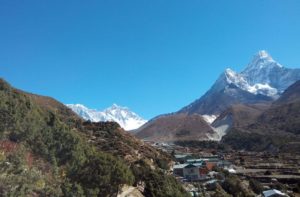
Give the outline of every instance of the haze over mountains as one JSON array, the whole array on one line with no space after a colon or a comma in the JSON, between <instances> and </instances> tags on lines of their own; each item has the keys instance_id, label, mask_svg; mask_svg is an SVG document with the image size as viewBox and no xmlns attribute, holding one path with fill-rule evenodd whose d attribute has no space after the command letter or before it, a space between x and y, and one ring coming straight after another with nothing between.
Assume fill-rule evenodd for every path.
<instances>
[{"instance_id":1,"label":"haze over mountains","mask_svg":"<svg viewBox=\"0 0 300 197\"><path fill-rule=\"evenodd\" d=\"M112 121L116 122L123 128L128 131L133 130L138 128L147 122L147 120L145 120L135 113L131 111L130 110L129 108L125 107L119 106L116 104L114 104L110 107L102 111L87 108L87 107L81 104L69 104L65 105L67 106L73 110L73 111L86 120L89 120L93 122L106 121Z\"/></svg>"},{"instance_id":2,"label":"haze over mountains","mask_svg":"<svg viewBox=\"0 0 300 197\"><path fill-rule=\"evenodd\" d=\"M188 140L186 139L201 140L209 140L207 139L220 140L234 124L240 126L248 124L267 109L273 101L279 98L282 93L291 85L300 79L300 69L290 69L285 67L273 59L268 52L263 50L256 53L250 62L242 72L238 73L229 68L224 71L209 90L201 97L177 112L159 116L148 122L136 132L138 137L150 140L159 138L164 139L166 134L168 135L167 141ZM192 135L187 132L182 132L187 130L188 122L193 119L188 117L196 114L206 121L198 121L198 124L193 124L193 133L196 131L203 134ZM180 121L171 121L177 119L181 114L185 114L185 124L182 125ZM162 124L161 119L168 119L168 128ZM152 135L153 128L157 131ZM212 128L210 130L202 128Z\"/></svg>"}]
</instances>

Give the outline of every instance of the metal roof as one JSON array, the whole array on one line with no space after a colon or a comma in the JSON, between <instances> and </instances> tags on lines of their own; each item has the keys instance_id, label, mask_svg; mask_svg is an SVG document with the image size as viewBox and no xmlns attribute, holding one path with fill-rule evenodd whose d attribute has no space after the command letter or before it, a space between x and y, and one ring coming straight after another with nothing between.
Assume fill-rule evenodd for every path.
<instances>
[{"instance_id":1,"label":"metal roof","mask_svg":"<svg viewBox=\"0 0 300 197\"><path fill-rule=\"evenodd\" d=\"M288 195L278 190L274 189L270 190L264 191L263 192L264 197L269 197L275 195L288 196Z\"/></svg>"},{"instance_id":2,"label":"metal roof","mask_svg":"<svg viewBox=\"0 0 300 197\"><path fill-rule=\"evenodd\" d=\"M186 155L182 154L183 155L177 154L179 155L174 155L175 158L179 159L180 158L184 158L190 155Z\"/></svg>"},{"instance_id":3,"label":"metal roof","mask_svg":"<svg viewBox=\"0 0 300 197\"><path fill-rule=\"evenodd\" d=\"M181 169L187 166L188 165L190 164L177 164L179 165L175 165L174 164L173 169Z\"/></svg>"}]
</instances>

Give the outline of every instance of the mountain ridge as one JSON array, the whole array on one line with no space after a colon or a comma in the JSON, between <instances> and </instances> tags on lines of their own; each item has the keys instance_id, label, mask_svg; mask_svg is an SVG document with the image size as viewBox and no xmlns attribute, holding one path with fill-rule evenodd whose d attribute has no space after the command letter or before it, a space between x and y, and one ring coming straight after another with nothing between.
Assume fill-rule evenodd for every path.
<instances>
[{"instance_id":1,"label":"mountain ridge","mask_svg":"<svg viewBox=\"0 0 300 197\"><path fill-rule=\"evenodd\" d=\"M73 111L84 119L89 120L93 122L106 121L112 121L116 122L123 128L128 131L133 130L138 128L147 122L148 121L142 118L138 115L130 110L129 108L120 106L116 104L114 104L110 107L103 110L102 111L94 109L90 109L87 107L81 104L66 104L66 106L73 110Z\"/></svg>"},{"instance_id":2,"label":"mountain ridge","mask_svg":"<svg viewBox=\"0 0 300 197\"><path fill-rule=\"evenodd\" d=\"M195 101L179 110L178 113L196 113L204 115L219 115L224 110L233 104L242 103L247 104L272 101L276 100L284 90L295 82L300 79L300 69L289 69L276 62L264 49L255 54L250 62L243 71L239 73L227 68L219 77L209 90L205 94ZM223 102L220 98L218 103L214 103L212 102L215 98L224 97L224 94L229 99Z\"/></svg>"}]
</instances>

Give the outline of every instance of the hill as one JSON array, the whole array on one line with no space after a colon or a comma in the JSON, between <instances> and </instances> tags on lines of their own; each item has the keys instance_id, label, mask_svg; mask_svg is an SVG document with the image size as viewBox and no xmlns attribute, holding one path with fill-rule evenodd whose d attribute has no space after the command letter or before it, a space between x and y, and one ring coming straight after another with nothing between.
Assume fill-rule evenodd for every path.
<instances>
[{"instance_id":1,"label":"hill","mask_svg":"<svg viewBox=\"0 0 300 197\"><path fill-rule=\"evenodd\" d=\"M54 99L27 93L13 88L1 78L0 83L0 188L1 196L104 196L115 196L123 185L135 185L139 183L145 186L143 192L144 196L183 196L187 195L174 178L164 174L163 168L168 168L169 157L163 153L143 143L120 128L118 124L110 122L98 123L85 122L68 108Z\"/></svg>"},{"instance_id":2,"label":"hill","mask_svg":"<svg viewBox=\"0 0 300 197\"><path fill-rule=\"evenodd\" d=\"M195 114L191 115L185 114L172 114L159 117L150 121L136 131L136 136L142 139L154 141L171 141L199 139L209 139L209 135L213 135L215 133L212 129L208 124L203 118L202 116Z\"/></svg>"}]
</instances>

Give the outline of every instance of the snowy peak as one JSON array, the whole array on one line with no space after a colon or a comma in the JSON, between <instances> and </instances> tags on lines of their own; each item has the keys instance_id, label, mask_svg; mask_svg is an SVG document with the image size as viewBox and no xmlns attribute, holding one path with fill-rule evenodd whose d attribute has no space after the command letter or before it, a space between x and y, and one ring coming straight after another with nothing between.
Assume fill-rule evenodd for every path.
<instances>
[{"instance_id":1,"label":"snowy peak","mask_svg":"<svg viewBox=\"0 0 300 197\"><path fill-rule=\"evenodd\" d=\"M253 85L247 81L245 75L238 73L237 73L229 68L227 68L224 73L224 74L226 78L226 82L229 84L233 84L239 88L253 94L260 94L272 97L278 93L276 89L270 86L269 84L265 83L254 83Z\"/></svg>"},{"instance_id":2,"label":"snowy peak","mask_svg":"<svg viewBox=\"0 0 300 197\"><path fill-rule=\"evenodd\" d=\"M113 104L113 106L108 108L103 111L108 117L111 117L111 119L117 122L126 130L133 130L138 128L147 122L147 121L143 119L135 113L131 111L130 110L129 108L116 105L117 104Z\"/></svg>"},{"instance_id":3,"label":"snowy peak","mask_svg":"<svg viewBox=\"0 0 300 197\"><path fill-rule=\"evenodd\" d=\"M229 68L227 68L224 73L225 73L226 76L228 80L233 79L236 77L237 73L231 69Z\"/></svg>"},{"instance_id":4,"label":"snowy peak","mask_svg":"<svg viewBox=\"0 0 300 197\"><path fill-rule=\"evenodd\" d=\"M130 110L126 107L120 106L114 103L115 104L111 104L113 105L105 110L122 110L120 109L125 110Z\"/></svg>"},{"instance_id":5,"label":"snowy peak","mask_svg":"<svg viewBox=\"0 0 300 197\"><path fill-rule=\"evenodd\" d=\"M120 106L116 104L114 104L110 107L102 111L99 111L94 109L90 109L85 106L81 104L68 104L65 106L67 106L73 110L73 111L86 120L89 120L93 122L106 121L112 121L116 122L121 125L120 126L126 130L133 130L138 128L147 122L147 121L142 118L135 113L131 111L130 110L129 108Z\"/></svg>"},{"instance_id":6,"label":"snowy peak","mask_svg":"<svg viewBox=\"0 0 300 197\"><path fill-rule=\"evenodd\" d=\"M67 104L66 106L70 108L73 111L84 119L87 120L92 120L96 119L96 113L97 111L93 109L90 109L85 106L81 104Z\"/></svg>"},{"instance_id":7,"label":"snowy peak","mask_svg":"<svg viewBox=\"0 0 300 197\"><path fill-rule=\"evenodd\" d=\"M283 93L285 89L298 80L300 80L300 69L297 68L293 69L285 68L274 60L266 51L263 50L256 53L250 63L247 65L245 70L241 72L236 72L229 68L224 71L210 89L201 97L179 111L181 113L197 113L203 115L217 115L232 104L243 103L250 103L271 101L278 98Z\"/></svg>"},{"instance_id":8,"label":"snowy peak","mask_svg":"<svg viewBox=\"0 0 300 197\"><path fill-rule=\"evenodd\" d=\"M296 81L300 79L300 74L299 69L289 69L285 68L280 64L275 61L267 51L262 50L255 54L251 62L247 66L243 72L238 73L230 69L226 69L223 75L217 82L218 83L223 82L221 83L226 83L220 86L224 87L228 84L232 84L243 90L256 95L259 94L264 95L270 97L276 98L290 85ZM225 75L225 81L223 80Z\"/></svg>"},{"instance_id":9,"label":"snowy peak","mask_svg":"<svg viewBox=\"0 0 300 197\"><path fill-rule=\"evenodd\" d=\"M300 69L292 69L286 68L277 62L265 51L261 51L256 54L251 62L241 74L249 84L249 85L253 86L257 84L261 84L265 87L267 85L272 88L277 90L277 96L283 92L284 90L295 82L300 79Z\"/></svg>"},{"instance_id":10,"label":"snowy peak","mask_svg":"<svg viewBox=\"0 0 300 197\"><path fill-rule=\"evenodd\" d=\"M265 50L262 50L258 51L258 52L254 57L254 59L259 59L269 61L274 61L270 54Z\"/></svg>"},{"instance_id":11,"label":"snowy peak","mask_svg":"<svg viewBox=\"0 0 300 197\"><path fill-rule=\"evenodd\" d=\"M270 64L275 62L275 61L267 51L263 50L262 50L255 54L252 60L248 65L246 68L246 70L251 69L260 69L264 67L269 66ZM281 64L280 67L282 67Z\"/></svg>"},{"instance_id":12,"label":"snowy peak","mask_svg":"<svg viewBox=\"0 0 300 197\"><path fill-rule=\"evenodd\" d=\"M225 73L227 83L231 84L235 84L237 87L241 87L242 89L244 88L248 88L245 86L249 86L248 85L247 81L243 78L243 76L237 73L229 68L227 68L224 73Z\"/></svg>"},{"instance_id":13,"label":"snowy peak","mask_svg":"<svg viewBox=\"0 0 300 197\"><path fill-rule=\"evenodd\" d=\"M283 66L275 61L267 51L263 50L262 50L255 54L254 56L251 62L250 62L242 73L245 75L250 75L259 74L260 72L269 73L275 68L279 69L283 67Z\"/></svg>"}]
</instances>

